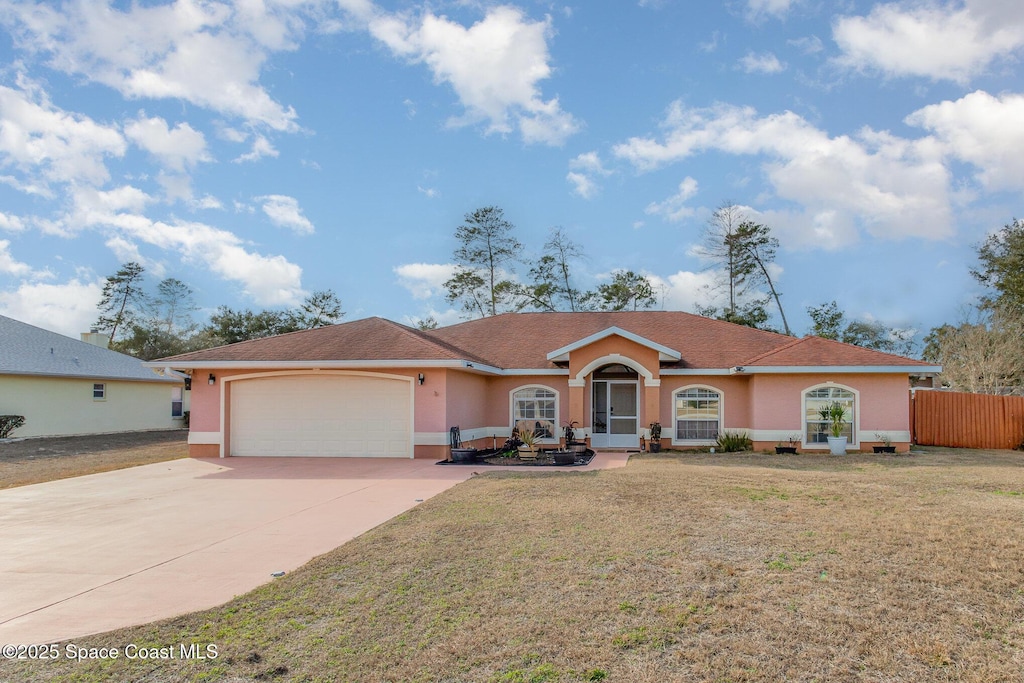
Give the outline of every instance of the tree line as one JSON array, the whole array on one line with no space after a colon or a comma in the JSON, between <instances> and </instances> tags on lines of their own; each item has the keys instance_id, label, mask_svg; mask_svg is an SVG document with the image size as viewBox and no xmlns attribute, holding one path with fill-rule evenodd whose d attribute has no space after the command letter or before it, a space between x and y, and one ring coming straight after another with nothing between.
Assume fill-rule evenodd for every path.
<instances>
[{"instance_id":1,"label":"tree line","mask_svg":"<svg viewBox=\"0 0 1024 683\"><path fill-rule=\"evenodd\" d=\"M578 286L577 267L587 258L583 248L558 227L552 228L539 256L531 258L515 235L515 228L499 207L487 206L467 214L455 232L454 273L444 284L448 303L459 306L466 317L475 318L520 311L613 311L650 309L658 304L655 288L646 276L624 268L613 271L609 280L587 290ZM313 292L297 307L285 310L234 309L221 305L202 327L194 322L195 303L192 289L179 279L166 278L148 292L142 265L132 262L124 264L104 285L96 327L110 334L112 348L144 360L337 323L345 316L338 296L330 289ZM986 393L1024 393L1024 222L1015 218L976 247L978 264L970 273L987 290L979 301L965 310L959 323L936 326L924 338L923 360L944 365L943 385L959 390ZM698 252L717 276L708 293L722 301L721 305L698 306L697 313L711 318L792 335L779 288L771 273L780 244L769 226L751 220L734 204L726 201L711 215ZM849 318L835 300L806 308L811 321L808 334L909 357L917 354L912 331L890 327L879 322ZM437 328L436 320L428 318L417 323L421 329ZM519 279L515 270L530 263L525 281ZM777 310L782 329L773 327L771 309Z\"/></svg>"},{"instance_id":2,"label":"tree line","mask_svg":"<svg viewBox=\"0 0 1024 683\"><path fill-rule=\"evenodd\" d=\"M115 274L106 278L98 306L100 313L94 328L109 334L111 349L145 360L151 360L187 352L338 323L344 315L338 296L330 289L312 292L298 307L285 310L267 309L263 310L241 309L219 306L206 325L201 326L194 321L193 314L197 309L192 288L177 278L162 279L153 291L146 290L145 268L136 262L129 262L122 265Z\"/></svg>"},{"instance_id":3,"label":"tree line","mask_svg":"<svg viewBox=\"0 0 1024 683\"><path fill-rule=\"evenodd\" d=\"M976 247L978 263L971 271L972 276L986 289L980 300L963 311L959 322L934 327L925 338L923 359L945 366L941 378L944 386L960 391L979 393L1024 395L1024 222L1016 218L990 235Z\"/></svg>"},{"instance_id":4,"label":"tree line","mask_svg":"<svg viewBox=\"0 0 1024 683\"><path fill-rule=\"evenodd\" d=\"M527 310L548 311L640 310L654 306L658 300L648 279L632 271L622 269L614 271L610 282L600 284L595 290L581 290L576 283L575 266L585 257L582 247L571 240L560 227L552 229L540 255L529 270L528 282L520 282L516 277L516 268L529 260L523 246L514 235L514 225L505 219L502 208L489 205L467 214L454 233L459 244L454 253L455 269L451 278L444 283L447 302L460 305L466 317L474 318Z\"/></svg>"}]
</instances>

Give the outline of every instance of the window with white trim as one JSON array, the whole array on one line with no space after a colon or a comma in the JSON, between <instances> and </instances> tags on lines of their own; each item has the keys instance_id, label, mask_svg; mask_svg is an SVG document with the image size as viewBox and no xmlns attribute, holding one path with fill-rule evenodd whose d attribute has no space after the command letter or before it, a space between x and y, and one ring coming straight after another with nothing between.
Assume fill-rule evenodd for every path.
<instances>
[{"instance_id":1,"label":"window with white trim","mask_svg":"<svg viewBox=\"0 0 1024 683\"><path fill-rule=\"evenodd\" d=\"M721 416L721 393L711 389L698 387L692 387L674 393L675 441L704 441L715 440L719 435Z\"/></svg>"},{"instance_id":2,"label":"window with white trim","mask_svg":"<svg viewBox=\"0 0 1024 683\"><path fill-rule=\"evenodd\" d=\"M804 400L805 424L805 440L807 444L827 443L827 438L830 434L830 421L821 413L833 403L838 402L845 410L843 430L841 436L846 436L850 443L854 442L853 426L855 422L856 396L852 391L838 386L816 388L806 392Z\"/></svg>"},{"instance_id":3,"label":"window with white trim","mask_svg":"<svg viewBox=\"0 0 1024 683\"><path fill-rule=\"evenodd\" d=\"M172 387L171 414L172 418L183 418L183 387Z\"/></svg>"},{"instance_id":4,"label":"window with white trim","mask_svg":"<svg viewBox=\"0 0 1024 683\"><path fill-rule=\"evenodd\" d=\"M537 437L543 439L553 439L558 437L557 422L557 393L547 387L528 387L515 391L512 396L512 426L519 429L532 428Z\"/></svg>"},{"instance_id":5,"label":"window with white trim","mask_svg":"<svg viewBox=\"0 0 1024 683\"><path fill-rule=\"evenodd\" d=\"M93 400L101 401L106 399L105 390L105 383L93 383Z\"/></svg>"}]
</instances>

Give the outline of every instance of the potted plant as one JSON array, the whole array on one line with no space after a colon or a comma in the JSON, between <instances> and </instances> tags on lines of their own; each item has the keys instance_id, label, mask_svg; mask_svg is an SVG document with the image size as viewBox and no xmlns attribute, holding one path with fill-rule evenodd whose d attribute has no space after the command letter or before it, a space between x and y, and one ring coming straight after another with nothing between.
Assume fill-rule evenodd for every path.
<instances>
[{"instance_id":1,"label":"potted plant","mask_svg":"<svg viewBox=\"0 0 1024 683\"><path fill-rule=\"evenodd\" d=\"M650 424L650 436L649 449L651 453L656 453L660 452L661 446L660 439L661 437L662 427L658 421Z\"/></svg>"},{"instance_id":2,"label":"potted plant","mask_svg":"<svg viewBox=\"0 0 1024 683\"><path fill-rule=\"evenodd\" d=\"M892 441L888 434L876 433L875 436L877 440L881 441L883 445L877 445L873 446L873 453L895 453L896 449L892 444Z\"/></svg>"},{"instance_id":3,"label":"potted plant","mask_svg":"<svg viewBox=\"0 0 1024 683\"><path fill-rule=\"evenodd\" d=\"M522 445L518 447L519 460L536 460L536 455L537 435L532 429L523 429L518 437Z\"/></svg>"},{"instance_id":4,"label":"potted plant","mask_svg":"<svg viewBox=\"0 0 1024 683\"><path fill-rule=\"evenodd\" d=\"M846 410L840 402L835 401L819 411L820 416L828 423L828 429L829 435L827 439L829 445L830 453L834 455L842 455L846 454L848 438L842 434L845 428Z\"/></svg>"},{"instance_id":5,"label":"potted plant","mask_svg":"<svg viewBox=\"0 0 1024 683\"><path fill-rule=\"evenodd\" d=\"M787 443L779 442L775 448L776 454L797 454L797 447L798 435L790 435L788 438Z\"/></svg>"}]
</instances>

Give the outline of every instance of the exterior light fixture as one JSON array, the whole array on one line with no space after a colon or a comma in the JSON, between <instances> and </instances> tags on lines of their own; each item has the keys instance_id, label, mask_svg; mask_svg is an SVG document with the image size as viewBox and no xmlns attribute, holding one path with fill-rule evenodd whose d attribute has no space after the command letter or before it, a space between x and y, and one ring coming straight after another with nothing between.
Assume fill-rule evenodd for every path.
<instances>
[{"instance_id":1,"label":"exterior light fixture","mask_svg":"<svg viewBox=\"0 0 1024 683\"><path fill-rule=\"evenodd\" d=\"M208 383L210 385L214 385L216 380L215 375L212 373L209 374Z\"/></svg>"},{"instance_id":2,"label":"exterior light fixture","mask_svg":"<svg viewBox=\"0 0 1024 683\"><path fill-rule=\"evenodd\" d=\"M418 380L419 385L423 385L425 381L425 376L423 373L419 373L417 378Z\"/></svg>"}]
</instances>

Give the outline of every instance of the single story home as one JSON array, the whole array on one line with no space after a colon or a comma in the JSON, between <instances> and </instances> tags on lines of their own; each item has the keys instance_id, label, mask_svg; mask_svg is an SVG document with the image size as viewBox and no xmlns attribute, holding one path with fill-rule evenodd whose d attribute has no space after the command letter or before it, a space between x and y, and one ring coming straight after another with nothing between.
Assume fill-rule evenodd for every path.
<instances>
[{"instance_id":1,"label":"single story home","mask_svg":"<svg viewBox=\"0 0 1024 683\"><path fill-rule=\"evenodd\" d=\"M25 424L12 432L11 437L59 436L182 428L189 401L184 374L159 374L144 366L141 360L105 348L105 336L87 333L81 335L94 343L78 340L0 315L0 415L20 415L26 418Z\"/></svg>"},{"instance_id":2,"label":"single story home","mask_svg":"<svg viewBox=\"0 0 1024 683\"><path fill-rule=\"evenodd\" d=\"M358 456L446 458L450 427L460 426L463 441L484 448L503 441L517 424L533 424L542 434L541 444L555 444L569 423L594 448L636 449L654 421L663 425L662 446L680 448L710 445L721 432L747 432L757 449L794 439L803 450L827 449L818 408L837 400L847 408L847 432L851 450L865 449L888 438L901 450L909 449L909 377L940 372L940 366L816 337L795 338L681 312L506 313L424 332L377 317L174 356L149 364L190 373L192 382L191 456Z\"/></svg>"}]
</instances>

